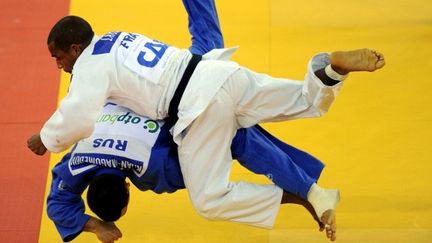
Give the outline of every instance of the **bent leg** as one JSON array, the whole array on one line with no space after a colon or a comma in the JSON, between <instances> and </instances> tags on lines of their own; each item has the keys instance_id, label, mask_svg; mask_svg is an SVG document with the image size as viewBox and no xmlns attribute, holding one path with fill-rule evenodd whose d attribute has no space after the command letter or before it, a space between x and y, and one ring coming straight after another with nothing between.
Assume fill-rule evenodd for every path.
<instances>
[{"instance_id":1,"label":"bent leg","mask_svg":"<svg viewBox=\"0 0 432 243\"><path fill-rule=\"evenodd\" d=\"M233 140L232 148L233 158L238 159L241 164L248 169L258 174L267 175L273 182L284 190L282 203L292 203L301 205L307 209L319 226L320 230L324 230L324 224L327 224L326 231L328 238L335 239L336 226L335 217L335 211L336 205L339 200L338 191L321 188L315 183L324 165L319 160L304 152L296 149L286 144L272 136L259 126L254 127L245 129L239 129ZM311 165L305 170L300 166ZM317 177L309 177L314 173ZM295 164L299 161L299 165Z\"/></svg>"},{"instance_id":2,"label":"bent leg","mask_svg":"<svg viewBox=\"0 0 432 243\"><path fill-rule=\"evenodd\" d=\"M200 215L210 219L227 220L263 227L271 228L278 212L282 196L282 190L274 185L264 185L242 182L230 182L229 178L232 165L232 160L230 148L232 139L237 128L233 111L233 103L225 91L221 89L207 109L187 128L179 145L179 157L181 169L184 177L185 184L194 207Z\"/></svg>"}]
</instances>

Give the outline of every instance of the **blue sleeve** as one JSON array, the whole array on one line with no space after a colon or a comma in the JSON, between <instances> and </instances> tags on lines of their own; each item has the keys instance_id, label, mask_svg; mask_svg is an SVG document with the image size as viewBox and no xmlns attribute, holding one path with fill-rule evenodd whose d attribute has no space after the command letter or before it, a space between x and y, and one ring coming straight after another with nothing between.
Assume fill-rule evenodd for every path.
<instances>
[{"instance_id":1,"label":"blue sleeve","mask_svg":"<svg viewBox=\"0 0 432 243\"><path fill-rule=\"evenodd\" d=\"M188 14L189 27L189 31L192 36L192 46L188 49L194 54L202 55L208 52L213 49L218 48L224 48L224 42L219 23L218 16L214 0L183 0L184 5Z\"/></svg>"},{"instance_id":2,"label":"blue sleeve","mask_svg":"<svg viewBox=\"0 0 432 243\"><path fill-rule=\"evenodd\" d=\"M81 233L87 221L89 220L90 216L85 214L85 206L80 193L73 192L54 172L51 186L51 190L47 200L47 212L49 217L54 223L64 242L71 241Z\"/></svg>"}]
</instances>

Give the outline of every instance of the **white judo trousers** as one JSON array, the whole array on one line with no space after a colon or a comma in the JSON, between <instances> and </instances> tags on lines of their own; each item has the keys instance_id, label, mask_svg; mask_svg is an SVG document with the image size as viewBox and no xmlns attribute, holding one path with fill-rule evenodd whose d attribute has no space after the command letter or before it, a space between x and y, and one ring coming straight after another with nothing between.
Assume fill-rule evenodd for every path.
<instances>
[{"instance_id":1,"label":"white judo trousers","mask_svg":"<svg viewBox=\"0 0 432 243\"><path fill-rule=\"evenodd\" d=\"M192 202L197 212L205 218L216 220L228 220L268 228L272 228L278 212L283 191L275 185L263 185L245 182L231 182L229 178L232 165L230 146L237 129L243 127L249 127L260 122L271 121L280 121L298 118L319 116L326 112L337 94L341 85L340 83L334 86L326 86L313 74L317 69L325 67L328 63L328 54L320 54L313 58L309 64L309 69L304 82L273 78L267 75L259 74L244 68L240 68L231 75L206 108L186 129L180 136L176 138L179 146L179 159L186 187Z\"/></svg>"}]
</instances>

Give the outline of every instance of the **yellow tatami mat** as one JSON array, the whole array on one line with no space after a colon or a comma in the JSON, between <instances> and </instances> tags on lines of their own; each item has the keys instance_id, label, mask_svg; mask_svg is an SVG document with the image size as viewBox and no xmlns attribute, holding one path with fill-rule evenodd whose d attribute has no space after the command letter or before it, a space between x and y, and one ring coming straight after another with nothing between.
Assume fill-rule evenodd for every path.
<instances>
[{"instance_id":1,"label":"yellow tatami mat","mask_svg":"<svg viewBox=\"0 0 432 243\"><path fill-rule=\"evenodd\" d=\"M355 73L350 76L330 112L321 118L263 125L281 139L309 152L327 164L319 183L325 187L338 187L341 191L341 202L338 208L338 242L392 242L423 243L432 242L432 189L430 151L432 147L432 77L432 2L428 0L409 1L403 0L360 1L348 0L323 1L277 0L216 0L226 46L241 45L240 49L233 58L244 66L276 76L284 76L302 80L308 59L315 53L323 51L346 50L367 47L376 49L385 54L387 64L384 69L373 73ZM146 242L218 242L231 243L244 242L328 242L323 233L319 232L309 215L302 209L296 206L282 206L274 230L267 230L225 222L213 222L202 219L192 209L185 190L171 195L161 195L133 190L128 214L117 223L124 236L119 242L131 243ZM190 43L187 27L187 17L180 0L154 1L143 0L121 1L95 1L72 0L70 13L89 19L98 35L113 30L132 31L142 33L180 47L188 47ZM53 243L61 240L44 211L39 243ZM253 175L236 165L231 178L268 183L266 179ZM96 237L84 232L74 242L96 242ZM67 87L68 78L65 74L62 79L63 95ZM59 159L59 155L51 155L51 168Z\"/></svg>"}]
</instances>

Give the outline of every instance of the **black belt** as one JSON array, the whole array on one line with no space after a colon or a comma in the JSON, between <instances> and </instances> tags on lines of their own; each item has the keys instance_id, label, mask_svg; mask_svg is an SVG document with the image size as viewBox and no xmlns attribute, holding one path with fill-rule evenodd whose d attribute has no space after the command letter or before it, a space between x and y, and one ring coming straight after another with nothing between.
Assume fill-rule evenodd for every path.
<instances>
[{"instance_id":1,"label":"black belt","mask_svg":"<svg viewBox=\"0 0 432 243\"><path fill-rule=\"evenodd\" d=\"M178 107L186 87L196 67L201 60L202 56L193 54L191 59L188 64L182 77L178 85L177 89L176 89L169 105L168 114L168 118L164 121L169 124L171 124L168 126L172 126L177 122L178 118Z\"/></svg>"}]
</instances>

